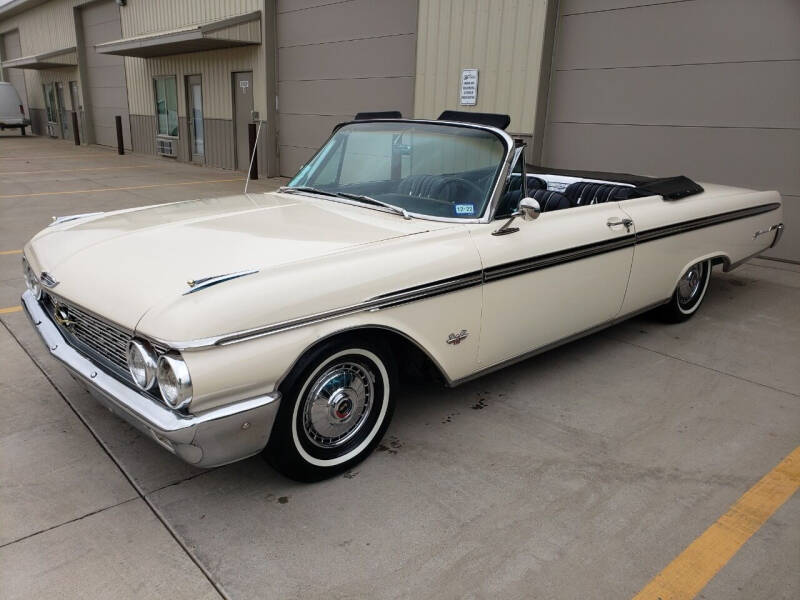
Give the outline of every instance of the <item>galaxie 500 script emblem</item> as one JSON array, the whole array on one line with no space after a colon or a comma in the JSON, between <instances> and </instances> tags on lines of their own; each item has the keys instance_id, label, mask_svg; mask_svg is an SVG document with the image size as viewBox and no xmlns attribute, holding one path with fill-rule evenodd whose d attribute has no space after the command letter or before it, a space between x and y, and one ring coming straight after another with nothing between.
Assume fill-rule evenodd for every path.
<instances>
[{"instance_id":1,"label":"galaxie 500 script emblem","mask_svg":"<svg viewBox=\"0 0 800 600\"><path fill-rule=\"evenodd\" d=\"M463 329L458 333L450 333L447 340L447 344L454 345L458 345L462 341L468 337L468 332Z\"/></svg>"}]
</instances>

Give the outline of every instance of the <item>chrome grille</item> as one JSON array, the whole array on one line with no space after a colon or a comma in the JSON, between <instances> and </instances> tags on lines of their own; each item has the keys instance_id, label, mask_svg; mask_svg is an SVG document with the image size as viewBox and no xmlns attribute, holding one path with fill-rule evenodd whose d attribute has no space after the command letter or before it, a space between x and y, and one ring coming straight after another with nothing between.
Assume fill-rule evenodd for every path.
<instances>
[{"instance_id":1,"label":"chrome grille","mask_svg":"<svg viewBox=\"0 0 800 600\"><path fill-rule=\"evenodd\" d=\"M99 318L75 305L60 298L46 294L43 303L48 313L54 315L57 306L65 307L68 312L70 324L66 326L56 321L69 343L84 354L90 354L97 358L101 359L119 375L132 382L128 369L127 360L127 346L132 337L130 332ZM158 355L167 352L167 348L153 345Z\"/></svg>"},{"instance_id":2,"label":"chrome grille","mask_svg":"<svg viewBox=\"0 0 800 600\"><path fill-rule=\"evenodd\" d=\"M132 336L125 331L95 317L70 304L66 303L70 315L76 323L70 328L70 333L79 341L126 373L128 369L127 364L127 346ZM62 300L61 304L65 304Z\"/></svg>"}]
</instances>

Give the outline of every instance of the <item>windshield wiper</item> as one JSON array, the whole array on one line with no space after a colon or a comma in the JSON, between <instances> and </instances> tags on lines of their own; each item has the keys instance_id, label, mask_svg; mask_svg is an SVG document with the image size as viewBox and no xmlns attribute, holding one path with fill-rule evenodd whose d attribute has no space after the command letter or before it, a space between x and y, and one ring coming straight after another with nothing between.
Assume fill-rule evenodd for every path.
<instances>
[{"instance_id":1,"label":"windshield wiper","mask_svg":"<svg viewBox=\"0 0 800 600\"><path fill-rule=\"evenodd\" d=\"M334 195L355 200L388 208L394 213L402 215L404 219L411 220L411 217L407 210L401 207L364 195L354 194L343 192L338 192Z\"/></svg>"},{"instance_id":2,"label":"windshield wiper","mask_svg":"<svg viewBox=\"0 0 800 600\"><path fill-rule=\"evenodd\" d=\"M295 187L285 186L281 186L278 191L283 193L300 192L314 193L334 197L338 197L338 194L329 191L323 190L317 188L306 186L299 186Z\"/></svg>"},{"instance_id":3,"label":"windshield wiper","mask_svg":"<svg viewBox=\"0 0 800 600\"><path fill-rule=\"evenodd\" d=\"M285 193L300 192L314 193L327 196L351 199L388 208L394 213L402 215L406 220L410 220L411 216L404 208L378 200L369 196L342 192L333 192L308 186L299 186L293 187L287 186L283 186L278 190Z\"/></svg>"}]
</instances>

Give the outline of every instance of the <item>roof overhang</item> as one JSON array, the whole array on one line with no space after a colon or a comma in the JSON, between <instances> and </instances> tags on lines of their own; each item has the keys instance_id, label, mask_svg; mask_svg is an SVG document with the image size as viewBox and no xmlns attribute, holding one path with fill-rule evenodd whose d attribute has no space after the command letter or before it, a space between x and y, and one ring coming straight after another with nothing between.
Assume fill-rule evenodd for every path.
<instances>
[{"instance_id":1,"label":"roof overhang","mask_svg":"<svg viewBox=\"0 0 800 600\"><path fill-rule=\"evenodd\" d=\"M45 53L12 59L2 62L2 68L13 68L38 70L71 67L77 66L77 56L76 47L71 47Z\"/></svg>"},{"instance_id":2,"label":"roof overhang","mask_svg":"<svg viewBox=\"0 0 800 600\"><path fill-rule=\"evenodd\" d=\"M255 11L250 13L167 31L132 37L95 45L96 53L147 58L250 45L261 44L261 11Z\"/></svg>"},{"instance_id":3,"label":"roof overhang","mask_svg":"<svg viewBox=\"0 0 800 600\"><path fill-rule=\"evenodd\" d=\"M11 0L0 7L0 19L6 19L21 13L37 6L44 4L48 0Z\"/></svg>"}]
</instances>

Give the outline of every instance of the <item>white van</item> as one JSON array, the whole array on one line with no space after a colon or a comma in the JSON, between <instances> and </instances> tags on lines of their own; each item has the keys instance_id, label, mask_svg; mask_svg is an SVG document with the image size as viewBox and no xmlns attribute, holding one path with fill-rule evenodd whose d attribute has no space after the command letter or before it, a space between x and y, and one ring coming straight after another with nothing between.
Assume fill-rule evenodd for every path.
<instances>
[{"instance_id":1,"label":"white van","mask_svg":"<svg viewBox=\"0 0 800 600\"><path fill-rule=\"evenodd\" d=\"M25 116L23 106L19 96L16 90L10 82L0 82L0 130L4 130L7 128L20 128L22 135L26 135L25 127L30 125L30 120Z\"/></svg>"}]
</instances>

